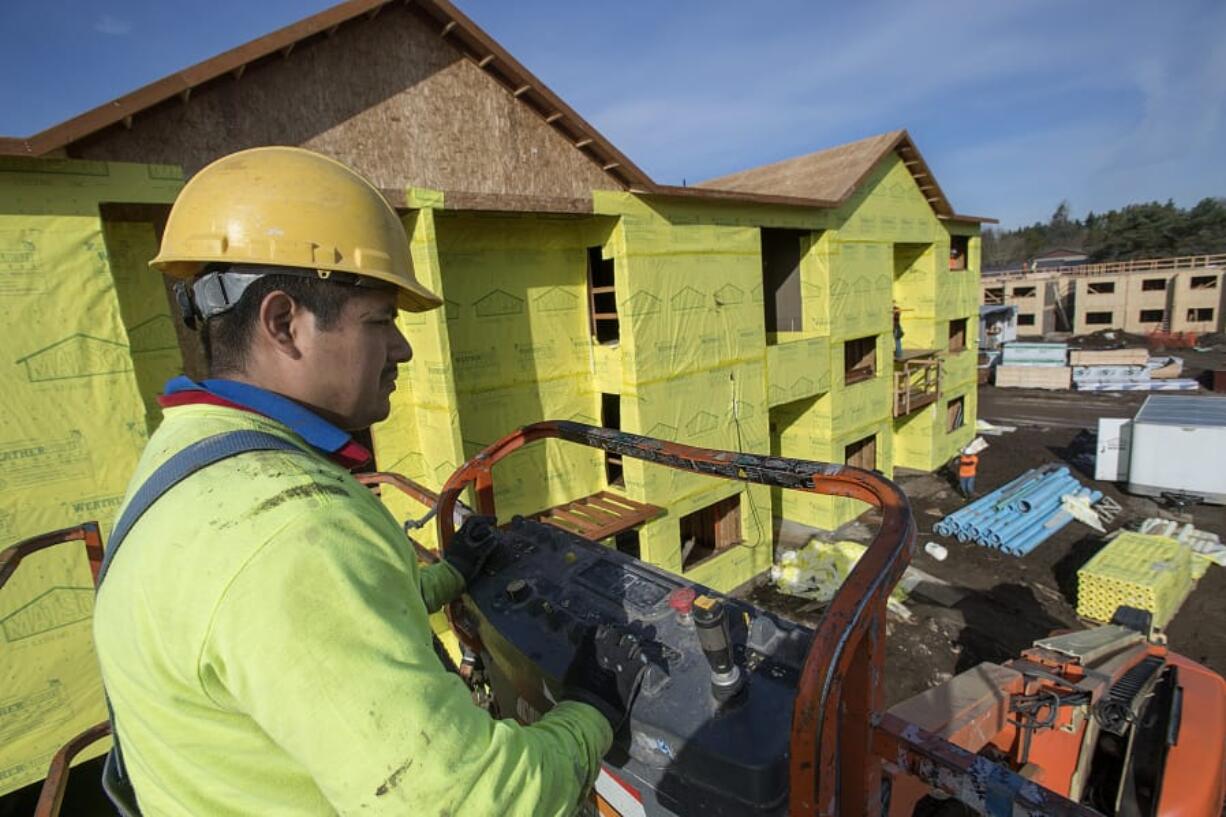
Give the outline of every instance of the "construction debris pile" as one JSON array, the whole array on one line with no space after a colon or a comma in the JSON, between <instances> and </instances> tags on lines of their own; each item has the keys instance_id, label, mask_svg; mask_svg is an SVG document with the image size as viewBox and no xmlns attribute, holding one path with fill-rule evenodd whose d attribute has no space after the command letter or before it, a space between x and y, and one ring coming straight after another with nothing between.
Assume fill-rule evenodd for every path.
<instances>
[{"instance_id":1,"label":"construction debris pile","mask_svg":"<svg viewBox=\"0 0 1226 817\"><path fill-rule=\"evenodd\" d=\"M1025 556L1076 518L1093 518L1094 514L1090 506L1102 498L1101 492L1085 487L1072 476L1067 467L1048 465L1029 470L1010 482L937 522L933 530L940 535L997 549L1014 556Z\"/></svg>"},{"instance_id":2,"label":"construction debris pile","mask_svg":"<svg viewBox=\"0 0 1226 817\"><path fill-rule=\"evenodd\" d=\"M1183 359L1172 356L1151 357L1145 348L1128 348L1109 350L1072 350L1064 343L1013 342L1005 345L1000 363L995 372L995 385L1004 388L1033 388L1059 390L1074 388L1079 391L1194 391L1199 388L1197 380L1182 377Z\"/></svg>"},{"instance_id":3,"label":"construction debris pile","mask_svg":"<svg viewBox=\"0 0 1226 817\"><path fill-rule=\"evenodd\" d=\"M770 571L771 582L782 592L811 599L820 603L828 603L866 550L865 544L848 541L831 542L813 538L803 547L783 552ZM902 618L909 619L910 615L903 604L908 595L900 584L892 593L888 604L890 611Z\"/></svg>"}]
</instances>

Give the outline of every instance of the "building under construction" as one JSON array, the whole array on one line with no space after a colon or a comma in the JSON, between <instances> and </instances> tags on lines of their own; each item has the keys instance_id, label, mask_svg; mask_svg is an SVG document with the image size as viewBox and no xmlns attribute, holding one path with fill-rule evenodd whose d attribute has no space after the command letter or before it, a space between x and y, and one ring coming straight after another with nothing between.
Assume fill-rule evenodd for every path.
<instances>
[{"instance_id":1,"label":"building under construction","mask_svg":"<svg viewBox=\"0 0 1226 817\"><path fill-rule=\"evenodd\" d=\"M975 422L980 218L957 214L905 130L893 132L688 187L657 184L463 14L442 0L406 4L353 0L171 76L29 138L0 139L0 303L9 357L0 363L0 458L6 465L0 503L0 545L92 518L110 524L147 434L160 418L154 398L167 377L180 371L203 376L196 340L173 313L163 284L146 268L182 179L222 155L261 144L299 145L337 157L373 179L403 215L419 279L446 300L444 309L400 318L416 355L401 375L391 417L372 431L377 464L437 489L457 465L508 430L541 419L569 419L701 446L859 465L891 475L896 468L936 469L972 438ZM770 566L776 518L833 530L866 508L852 500L734 485L552 442L499 466L498 514L540 515L721 590L740 585ZM55 655L33 652L38 640L6 644L5 666L24 666L50 707L69 681L47 678ZM65 601L9 585L0 621L40 604L62 619ZM48 561L44 573L69 596L91 585L84 565ZM42 774L45 758L25 751L29 769L0 756L0 793ZM64 621L57 650L88 650L88 608ZM55 728L58 737L99 719L92 711ZM421 509L387 497L397 516L418 516Z\"/></svg>"},{"instance_id":2,"label":"building under construction","mask_svg":"<svg viewBox=\"0 0 1226 817\"><path fill-rule=\"evenodd\" d=\"M1040 335L1059 330L1081 335L1109 329L1143 335L1156 332L1207 333L1222 331L1226 324L1223 317L1223 275L1226 270L1226 255L1204 255L1045 267L987 275L981 279L981 300L984 305L1009 305L1018 307L1018 332L1023 335Z\"/></svg>"}]
</instances>

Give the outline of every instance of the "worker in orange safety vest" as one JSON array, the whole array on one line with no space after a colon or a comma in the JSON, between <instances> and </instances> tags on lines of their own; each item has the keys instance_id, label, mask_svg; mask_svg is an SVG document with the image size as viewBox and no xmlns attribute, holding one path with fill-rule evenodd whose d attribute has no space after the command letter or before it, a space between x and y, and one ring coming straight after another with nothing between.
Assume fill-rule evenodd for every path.
<instances>
[{"instance_id":1,"label":"worker in orange safety vest","mask_svg":"<svg viewBox=\"0 0 1226 817\"><path fill-rule=\"evenodd\" d=\"M979 458L977 454L971 453L964 449L959 456L958 465L959 488L961 493L964 497L969 498L973 495L976 475Z\"/></svg>"}]
</instances>

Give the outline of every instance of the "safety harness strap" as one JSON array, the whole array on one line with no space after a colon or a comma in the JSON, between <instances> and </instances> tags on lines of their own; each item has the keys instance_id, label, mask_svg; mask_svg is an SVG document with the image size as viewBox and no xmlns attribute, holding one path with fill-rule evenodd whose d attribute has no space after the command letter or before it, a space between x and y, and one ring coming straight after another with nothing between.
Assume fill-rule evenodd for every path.
<instances>
[{"instance_id":1,"label":"safety harness strap","mask_svg":"<svg viewBox=\"0 0 1226 817\"><path fill-rule=\"evenodd\" d=\"M98 575L97 588L99 592L111 565L127 535L148 509L165 493L191 475L216 463L246 452L272 450L306 453L302 448L272 434L248 430L240 430L208 437L181 450L156 469L134 494L112 532ZM123 817L141 817L135 794L125 768L113 711L108 696L106 701L113 739L112 748L105 759L102 783L107 795Z\"/></svg>"}]
</instances>

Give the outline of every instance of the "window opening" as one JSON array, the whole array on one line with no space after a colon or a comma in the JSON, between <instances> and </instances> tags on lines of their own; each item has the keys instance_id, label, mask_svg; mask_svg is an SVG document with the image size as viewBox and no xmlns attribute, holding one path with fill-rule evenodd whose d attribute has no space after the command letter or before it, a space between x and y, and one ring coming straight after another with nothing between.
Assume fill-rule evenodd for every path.
<instances>
[{"instance_id":1,"label":"window opening","mask_svg":"<svg viewBox=\"0 0 1226 817\"><path fill-rule=\"evenodd\" d=\"M797 230L762 228L761 235L762 285L765 316L765 327L769 343L775 342L774 333L799 332L803 327L800 266L802 239L807 233Z\"/></svg>"},{"instance_id":2,"label":"window opening","mask_svg":"<svg viewBox=\"0 0 1226 817\"><path fill-rule=\"evenodd\" d=\"M1024 286L1022 287L1014 287L1011 293L1013 298L1024 298L1035 297L1037 290L1035 286Z\"/></svg>"},{"instance_id":3,"label":"window opening","mask_svg":"<svg viewBox=\"0 0 1226 817\"><path fill-rule=\"evenodd\" d=\"M1145 323L1159 323L1164 320L1165 310L1157 309L1150 309L1148 310L1140 310L1139 315L1140 322Z\"/></svg>"},{"instance_id":4,"label":"window opening","mask_svg":"<svg viewBox=\"0 0 1226 817\"><path fill-rule=\"evenodd\" d=\"M874 434L845 446L845 463L850 466L857 467L867 470L876 470L876 438Z\"/></svg>"},{"instance_id":5,"label":"window opening","mask_svg":"<svg viewBox=\"0 0 1226 817\"><path fill-rule=\"evenodd\" d=\"M954 353L963 351L966 347L967 319L963 318L949 321L949 342L948 346L949 352Z\"/></svg>"},{"instance_id":6,"label":"window opening","mask_svg":"<svg viewBox=\"0 0 1226 817\"><path fill-rule=\"evenodd\" d=\"M1155 279L1144 279L1142 282L1142 291L1165 291L1167 284L1166 279L1160 278Z\"/></svg>"},{"instance_id":7,"label":"window opening","mask_svg":"<svg viewBox=\"0 0 1226 817\"><path fill-rule=\"evenodd\" d=\"M846 341L844 345L844 384L849 384L873 378L875 374L876 356L876 336L870 336Z\"/></svg>"},{"instance_id":8,"label":"window opening","mask_svg":"<svg viewBox=\"0 0 1226 817\"><path fill-rule=\"evenodd\" d=\"M589 302L589 308L592 336L599 344L612 343L619 341L620 328L615 288L614 260L602 258L602 247L596 246L587 249Z\"/></svg>"},{"instance_id":9,"label":"window opening","mask_svg":"<svg viewBox=\"0 0 1226 817\"><path fill-rule=\"evenodd\" d=\"M1190 308L1187 312L1187 320L1190 322L1209 322L1214 320L1214 308Z\"/></svg>"},{"instance_id":10,"label":"window opening","mask_svg":"<svg viewBox=\"0 0 1226 817\"><path fill-rule=\"evenodd\" d=\"M1085 316L1085 323L1088 325L1111 325L1114 321L1114 317L1113 312L1087 312Z\"/></svg>"},{"instance_id":11,"label":"window opening","mask_svg":"<svg viewBox=\"0 0 1226 817\"><path fill-rule=\"evenodd\" d=\"M615 430L621 430L620 421L620 395L615 394L601 393L601 423L604 428ZM621 455L608 451L604 452L606 482L610 486L624 488L624 482L623 461Z\"/></svg>"},{"instance_id":12,"label":"window opening","mask_svg":"<svg viewBox=\"0 0 1226 817\"><path fill-rule=\"evenodd\" d=\"M960 428L965 424L964 407L964 397L958 397L947 402L947 432L952 432Z\"/></svg>"},{"instance_id":13,"label":"window opening","mask_svg":"<svg viewBox=\"0 0 1226 817\"><path fill-rule=\"evenodd\" d=\"M1110 294L1115 292L1115 282L1089 282L1087 286L1087 294Z\"/></svg>"},{"instance_id":14,"label":"window opening","mask_svg":"<svg viewBox=\"0 0 1226 817\"><path fill-rule=\"evenodd\" d=\"M1017 318L1017 324L1020 326L1031 326L1035 325L1035 314L1031 313L1020 313Z\"/></svg>"},{"instance_id":15,"label":"window opening","mask_svg":"<svg viewBox=\"0 0 1226 817\"><path fill-rule=\"evenodd\" d=\"M682 548L682 570L687 570L721 552L741 542L740 493L738 493L682 517L680 521L680 529Z\"/></svg>"},{"instance_id":16,"label":"window opening","mask_svg":"<svg viewBox=\"0 0 1226 817\"><path fill-rule=\"evenodd\" d=\"M950 271L958 271L967 269L969 248L969 236L951 236L949 267Z\"/></svg>"},{"instance_id":17,"label":"window opening","mask_svg":"<svg viewBox=\"0 0 1226 817\"><path fill-rule=\"evenodd\" d=\"M1192 276L1190 280L1190 289L1216 289L1218 286L1218 277L1214 275L1204 275L1202 276Z\"/></svg>"}]
</instances>

